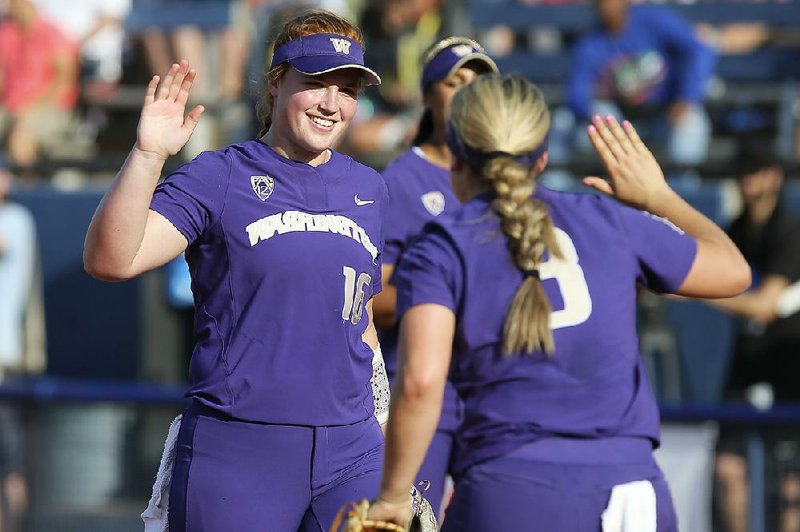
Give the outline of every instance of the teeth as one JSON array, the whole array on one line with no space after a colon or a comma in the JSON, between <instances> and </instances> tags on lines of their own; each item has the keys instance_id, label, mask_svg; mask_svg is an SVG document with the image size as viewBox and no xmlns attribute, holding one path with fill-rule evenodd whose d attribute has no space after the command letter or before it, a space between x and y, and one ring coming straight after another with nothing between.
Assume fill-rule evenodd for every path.
<instances>
[{"instance_id":1,"label":"teeth","mask_svg":"<svg viewBox=\"0 0 800 532\"><path fill-rule=\"evenodd\" d=\"M316 117L312 117L312 120L316 123L320 125L325 127L329 127L333 126L333 121L320 118Z\"/></svg>"}]
</instances>

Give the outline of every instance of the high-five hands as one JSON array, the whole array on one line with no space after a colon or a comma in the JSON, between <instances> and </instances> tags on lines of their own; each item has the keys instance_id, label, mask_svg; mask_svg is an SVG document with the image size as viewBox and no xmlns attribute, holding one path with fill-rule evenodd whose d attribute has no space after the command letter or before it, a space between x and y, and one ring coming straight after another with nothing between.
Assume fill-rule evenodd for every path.
<instances>
[{"instance_id":1,"label":"high-five hands","mask_svg":"<svg viewBox=\"0 0 800 532\"><path fill-rule=\"evenodd\" d=\"M584 184L613 197L619 201L632 207L652 212L653 207L671 195L672 191L666 182L661 168L651 152L641 140L633 126L626 120L621 125L610 115L604 118L595 115L588 129L588 135L608 172L609 180L594 176L584 177Z\"/></svg>"},{"instance_id":2,"label":"high-five hands","mask_svg":"<svg viewBox=\"0 0 800 532\"><path fill-rule=\"evenodd\" d=\"M177 154L189 139L205 109L202 105L197 105L185 117L185 111L193 82L197 74L196 69L190 69L187 60L181 60L180 64L173 64L159 85L160 77L155 75L148 85L138 127L135 149L150 158L166 160L169 156Z\"/></svg>"}]
</instances>

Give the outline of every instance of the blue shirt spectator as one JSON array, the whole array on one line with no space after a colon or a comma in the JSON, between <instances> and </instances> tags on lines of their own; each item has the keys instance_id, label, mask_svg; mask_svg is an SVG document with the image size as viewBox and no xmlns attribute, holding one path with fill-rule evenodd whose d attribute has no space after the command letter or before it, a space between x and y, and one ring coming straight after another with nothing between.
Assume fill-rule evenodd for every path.
<instances>
[{"instance_id":1,"label":"blue shirt spectator","mask_svg":"<svg viewBox=\"0 0 800 532\"><path fill-rule=\"evenodd\" d=\"M704 160L710 127L702 107L705 88L714 70L715 56L712 50L698 39L692 26L666 7L651 5L630 5L629 0L597 0L598 24L576 43L573 53L573 68L568 87L568 103L578 121L585 121L593 114L610 112L635 121L661 121L660 125L644 126L637 122L638 127L647 136L649 129L654 129L653 136L667 132L668 153L673 162L696 163ZM614 110L596 105L597 100L614 104Z\"/></svg>"},{"instance_id":2,"label":"blue shirt spectator","mask_svg":"<svg viewBox=\"0 0 800 532\"><path fill-rule=\"evenodd\" d=\"M569 105L579 119L587 120L590 116L592 99L596 97L611 100L623 107L664 107L679 101L702 103L705 87L713 73L714 55L711 49L698 40L691 25L666 7L651 5L630 6L623 28L616 32L601 23L576 44L573 59L573 69L568 89Z\"/></svg>"}]
</instances>

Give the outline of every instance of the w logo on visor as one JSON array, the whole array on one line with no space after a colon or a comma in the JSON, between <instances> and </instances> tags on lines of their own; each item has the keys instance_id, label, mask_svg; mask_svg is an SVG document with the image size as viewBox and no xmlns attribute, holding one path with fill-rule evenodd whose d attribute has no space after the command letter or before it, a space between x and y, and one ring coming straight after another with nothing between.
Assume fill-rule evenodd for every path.
<instances>
[{"instance_id":1,"label":"w logo on visor","mask_svg":"<svg viewBox=\"0 0 800 532\"><path fill-rule=\"evenodd\" d=\"M341 38L329 38L336 52L346 54L350 53L351 42L345 39Z\"/></svg>"},{"instance_id":2,"label":"w logo on visor","mask_svg":"<svg viewBox=\"0 0 800 532\"><path fill-rule=\"evenodd\" d=\"M474 52L474 50L471 46L464 44L460 45L451 47L452 52L459 57L464 57Z\"/></svg>"}]
</instances>

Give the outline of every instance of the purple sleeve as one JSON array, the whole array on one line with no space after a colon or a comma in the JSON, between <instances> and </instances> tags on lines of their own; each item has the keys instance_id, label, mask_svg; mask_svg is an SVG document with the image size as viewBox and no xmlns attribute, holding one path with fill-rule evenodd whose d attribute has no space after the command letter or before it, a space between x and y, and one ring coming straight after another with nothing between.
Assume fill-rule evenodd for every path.
<instances>
[{"instance_id":1,"label":"purple sleeve","mask_svg":"<svg viewBox=\"0 0 800 532\"><path fill-rule=\"evenodd\" d=\"M429 225L422 234L403 254L393 273L392 282L397 286L397 307L396 314L399 319L412 306L428 303L440 304L456 312L461 296L463 281L463 266L453 242L442 229L434 225Z\"/></svg>"},{"instance_id":2,"label":"purple sleeve","mask_svg":"<svg viewBox=\"0 0 800 532\"><path fill-rule=\"evenodd\" d=\"M409 226L408 203L407 193L402 186L397 174L390 169L389 173L384 173L389 198L384 219L384 235L385 239L383 260L384 264L396 264L401 254L407 245L410 234Z\"/></svg>"},{"instance_id":3,"label":"purple sleeve","mask_svg":"<svg viewBox=\"0 0 800 532\"><path fill-rule=\"evenodd\" d=\"M683 283L691 268L697 252L697 242L668 220L643 211L622 207L620 211L622 224L630 242L632 250L638 262L640 271L639 281L652 290L663 293L674 293Z\"/></svg>"},{"instance_id":4,"label":"purple sleeve","mask_svg":"<svg viewBox=\"0 0 800 532\"><path fill-rule=\"evenodd\" d=\"M157 186L149 208L165 216L187 239L190 245L195 241L210 227L218 221L224 205L230 170L230 161L224 152L215 151L201 153L197 158L179 168Z\"/></svg>"}]
</instances>

